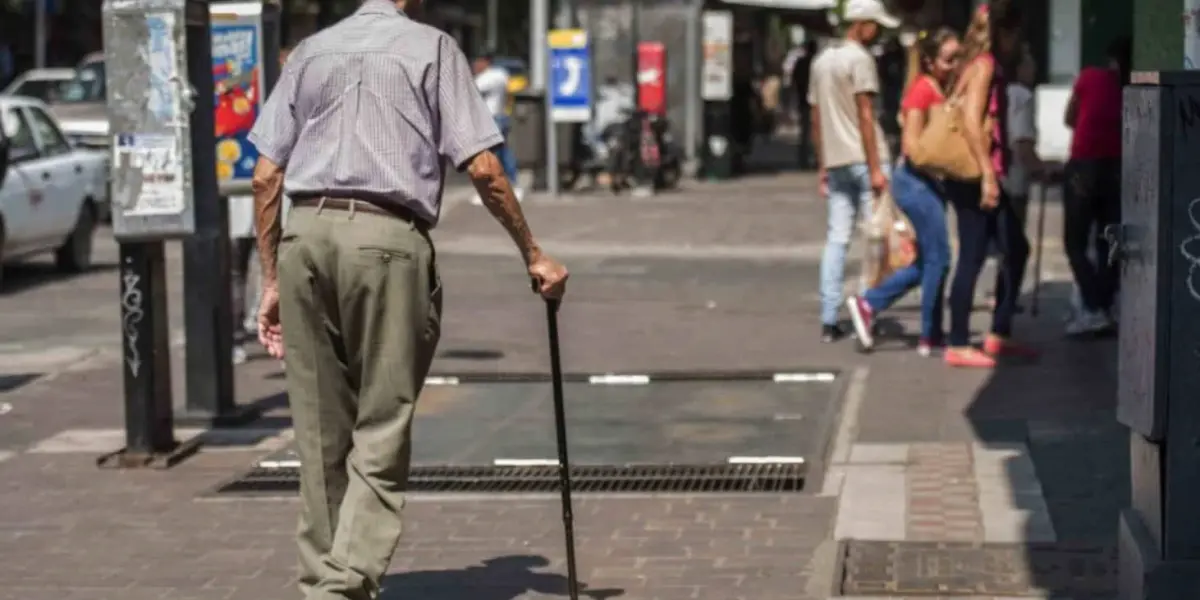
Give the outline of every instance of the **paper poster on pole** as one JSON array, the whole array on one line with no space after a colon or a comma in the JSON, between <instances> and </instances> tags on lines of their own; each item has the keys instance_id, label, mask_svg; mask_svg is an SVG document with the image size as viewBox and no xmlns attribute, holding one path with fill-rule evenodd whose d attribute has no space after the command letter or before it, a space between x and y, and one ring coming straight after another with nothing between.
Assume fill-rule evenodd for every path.
<instances>
[{"instance_id":1,"label":"paper poster on pole","mask_svg":"<svg viewBox=\"0 0 1200 600\"><path fill-rule=\"evenodd\" d=\"M149 13L145 18L147 34L145 53L149 73L149 89L147 95L147 109L162 125L170 127L179 125L183 116L180 103L180 86L174 40L176 23L174 12Z\"/></svg>"},{"instance_id":2,"label":"paper poster on pole","mask_svg":"<svg viewBox=\"0 0 1200 600\"><path fill-rule=\"evenodd\" d=\"M224 7L213 5L211 26L214 87L215 127L218 184L224 188L232 184L242 184L248 189L258 155L254 145L249 142L248 135L262 109L264 84L261 5L257 14L245 10L221 12ZM229 5L231 9L242 5Z\"/></svg>"},{"instance_id":3,"label":"paper poster on pole","mask_svg":"<svg viewBox=\"0 0 1200 600\"><path fill-rule=\"evenodd\" d=\"M121 188L124 193L113 195L119 198L127 198L128 205L123 206L125 218L158 215L177 215L183 212L186 206L183 166L177 137L169 134L120 134L115 137L114 152L119 176L113 182L114 188Z\"/></svg>"},{"instance_id":4,"label":"paper poster on pole","mask_svg":"<svg viewBox=\"0 0 1200 600\"><path fill-rule=\"evenodd\" d=\"M732 50L733 28L733 14L727 11L706 11L703 15L703 32L702 43L703 53L701 91L702 99L712 101L726 101L731 99L733 94L732 74L733 62Z\"/></svg>"}]
</instances>

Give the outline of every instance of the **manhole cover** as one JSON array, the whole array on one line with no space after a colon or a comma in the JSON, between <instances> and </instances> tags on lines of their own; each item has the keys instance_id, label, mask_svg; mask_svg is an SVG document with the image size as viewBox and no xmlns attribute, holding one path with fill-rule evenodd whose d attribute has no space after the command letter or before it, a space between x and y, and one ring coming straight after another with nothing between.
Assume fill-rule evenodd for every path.
<instances>
[{"instance_id":1,"label":"manhole cover","mask_svg":"<svg viewBox=\"0 0 1200 600\"><path fill-rule=\"evenodd\" d=\"M848 596L900 597L925 596L1006 596L1069 597L1078 600L1110 597L1116 586L1116 553L1112 547L1099 545L1039 544L973 544L969 543L848 541L844 543L843 566L840 582L840 594Z\"/></svg>"},{"instance_id":2,"label":"manhole cover","mask_svg":"<svg viewBox=\"0 0 1200 600\"><path fill-rule=\"evenodd\" d=\"M583 493L782 493L803 491L806 471L804 464L730 464L705 466L666 465L660 466L572 466L572 490ZM408 491L416 493L460 493L491 494L556 492L560 489L558 467L553 465L532 466L490 466L468 467L415 466L410 476ZM217 495L292 495L299 490L299 471L294 467L285 466L276 468L256 468L240 478L217 488Z\"/></svg>"}]
</instances>

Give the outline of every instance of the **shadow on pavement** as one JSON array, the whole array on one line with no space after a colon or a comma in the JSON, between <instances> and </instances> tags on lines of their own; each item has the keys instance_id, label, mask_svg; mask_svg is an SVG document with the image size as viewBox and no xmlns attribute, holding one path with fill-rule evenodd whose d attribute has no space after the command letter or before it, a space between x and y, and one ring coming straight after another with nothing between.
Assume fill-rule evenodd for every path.
<instances>
[{"instance_id":1,"label":"shadow on pavement","mask_svg":"<svg viewBox=\"0 0 1200 600\"><path fill-rule=\"evenodd\" d=\"M1011 505L1024 516L1025 557L1033 588L1052 597L1102 598L1116 591L1115 546L1119 510L1128 504L1130 494L1128 433L1115 421L1117 360L1115 336L1078 339L1063 336L1063 316L1069 308L1070 282L1052 282L1042 285L1040 314L1020 316L1017 337L1041 351L1036 362L1006 361L997 366L965 412L983 448L1002 452Z\"/></svg>"},{"instance_id":2,"label":"shadow on pavement","mask_svg":"<svg viewBox=\"0 0 1200 600\"><path fill-rule=\"evenodd\" d=\"M494 361L503 359L505 355L502 351L492 349L478 348L449 348L438 352L438 358L446 359L476 361Z\"/></svg>"},{"instance_id":3,"label":"shadow on pavement","mask_svg":"<svg viewBox=\"0 0 1200 600\"><path fill-rule=\"evenodd\" d=\"M555 573L540 573L532 569L548 567L550 561L543 556L525 555L511 555L487 560L461 569L418 571L388 575L383 580L380 600L399 600L409 598L436 598L446 600L515 600L529 593L568 597L568 582L566 577ZM586 584L580 584L582 597L601 600L623 596L625 592L620 589L587 589Z\"/></svg>"}]
</instances>

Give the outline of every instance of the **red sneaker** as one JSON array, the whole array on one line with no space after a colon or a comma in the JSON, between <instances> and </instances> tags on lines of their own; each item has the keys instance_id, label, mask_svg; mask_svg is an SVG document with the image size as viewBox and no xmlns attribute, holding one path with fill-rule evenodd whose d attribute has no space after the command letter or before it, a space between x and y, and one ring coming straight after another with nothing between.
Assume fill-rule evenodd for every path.
<instances>
[{"instance_id":1,"label":"red sneaker","mask_svg":"<svg viewBox=\"0 0 1200 600\"><path fill-rule=\"evenodd\" d=\"M963 347L959 348L948 348L944 353L944 360L947 365L952 367L969 368L992 368L996 366L996 360L991 356L973 347Z\"/></svg>"},{"instance_id":2,"label":"red sneaker","mask_svg":"<svg viewBox=\"0 0 1200 600\"><path fill-rule=\"evenodd\" d=\"M873 312L865 300L860 296L852 296L845 301L862 350L870 350L874 345L873 332Z\"/></svg>"},{"instance_id":3,"label":"red sneaker","mask_svg":"<svg viewBox=\"0 0 1200 600\"><path fill-rule=\"evenodd\" d=\"M1028 359L1034 359L1038 358L1039 354L1036 350L1013 342L998 336L988 335L985 339L983 345L983 351L994 357L1007 356Z\"/></svg>"}]
</instances>

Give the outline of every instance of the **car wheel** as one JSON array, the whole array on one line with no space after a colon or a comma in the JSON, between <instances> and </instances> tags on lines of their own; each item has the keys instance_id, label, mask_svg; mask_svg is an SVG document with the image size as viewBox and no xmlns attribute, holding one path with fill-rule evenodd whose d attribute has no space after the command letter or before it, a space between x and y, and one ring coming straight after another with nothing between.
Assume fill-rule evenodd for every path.
<instances>
[{"instance_id":1,"label":"car wheel","mask_svg":"<svg viewBox=\"0 0 1200 600\"><path fill-rule=\"evenodd\" d=\"M95 212L91 204L87 203L81 209L75 228L64 243L56 252L56 266L62 272L76 273L87 270L91 265L94 236L96 225Z\"/></svg>"}]
</instances>

